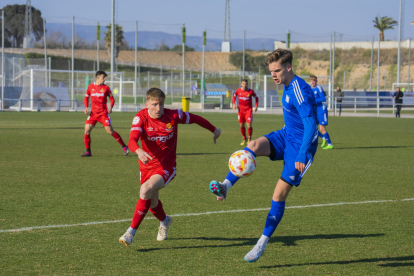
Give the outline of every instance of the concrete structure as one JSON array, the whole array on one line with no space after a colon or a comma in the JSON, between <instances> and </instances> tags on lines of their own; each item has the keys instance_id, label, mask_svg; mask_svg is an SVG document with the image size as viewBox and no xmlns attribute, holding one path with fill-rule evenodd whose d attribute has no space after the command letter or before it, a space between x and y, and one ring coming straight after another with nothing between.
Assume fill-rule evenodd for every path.
<instances>
[{"instance_id":1,"label":"concrete structure","mask_svg":"<svg viewBox=\"0 0 414 276\"><path fill-rule=\"evenodd\" d=\"M293 49L299 47L306 50L328 50L329 52L330 46L330 42L316 42L312 43L290 43L290 49ZM349 50L353 48L371 49L372 45L372 41L366 41L361 42L335 42L335 48L341 48L345 50ZM381 41L381 46L380 44L381 49L385 49L398 48L398 41ZM286 42L276 41L274 43L274 49L282 48L286 48ZM409 40L401 41L401 47L405 48L409 48ZM374 49L378 49L378 44L375 40L374 45Z\"/></svg>"}]
</instances>

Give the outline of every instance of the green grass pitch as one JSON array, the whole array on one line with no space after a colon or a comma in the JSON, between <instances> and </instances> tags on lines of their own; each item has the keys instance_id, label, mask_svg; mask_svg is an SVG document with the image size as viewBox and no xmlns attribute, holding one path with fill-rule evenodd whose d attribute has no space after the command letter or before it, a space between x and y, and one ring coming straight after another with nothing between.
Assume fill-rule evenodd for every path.
<instances>
[{"instance_id":1,"label":"green grass pitch","mask_svg":"<svg viewBox=\"0 0 414 276\"><path fill-rule=\"evenodd\" d=\"M167 213L175 216L166 241L156 242L159 221L152 219L144 220L131 246L126 247L118 243L118 239L128 227L139 195L139 168L135 153L124 158L121 146L99 125L91 132L93 158L80 158L84 150L83 132L86 116L82 113L41 112L37 113L1 113L0 120L0 275L123 275L127 274L194 275L414 275L414 201L406 199L414 199L414 121L410 119L330 117L327 129L335 146L334 151L318 150L314 163L307 172L299 188L294 188L289 196L284 217L260 260L252 265L242 259L261 235L268 210L251 210L269 207L274 187L283 167L283 162L271 162L265 157L258 158L256 172L251 176L238 182L229 193L226 202L218 202L208 189L209 182L214 179L222 181L228 171L227 164L230 154L240 148L241 137L236 114L205 113L203 116L222 129L222 135L215 146L210 132L195 125L180 125L177 152L177 177L159 194ZM278 115L254 115L254 138L283 127L283 117ZM127 141L134 113L112 113L113 128ZM7 232L3 230L35 227L41 228L25 231ZM351 204L327 206L322 204L346 202ZM60 226L55 228L43 228L50 225ZM92 222L109 222L102 224L89 224ZM237 212L232 210L250 210Z\"/></svg>"}]
</instances>

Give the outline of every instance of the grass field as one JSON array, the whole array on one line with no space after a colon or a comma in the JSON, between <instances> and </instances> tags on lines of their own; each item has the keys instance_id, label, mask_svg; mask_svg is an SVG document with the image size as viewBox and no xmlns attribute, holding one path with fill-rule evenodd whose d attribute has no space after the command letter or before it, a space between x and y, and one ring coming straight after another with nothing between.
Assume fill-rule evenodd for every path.
<instances>
[{"instance_id":1,"label":"grass field","mask_svg":"<svg viewBox=\"0 0 414 276\"><path fill-rule=\"evenodd\" d=\"M262 232L274 187L283 167L283 162L271 162L265 157L258 158L258 168L252 176L241 180L231 189L225 202L217 202L208 189L208 183L213 179L222 180L227 172L227 162L231 153L239 149L241 140L236 114L221 114L207 113L203 116L222 129L222 136L214 146L211 133L195 125L179 126L177 161L177 176L160 194L165 210L174 217L168 240L161 242L155 241L159 224L150 213L139 229L132 245L127 248L117 242L129 225L139 193L139 168L135 153L124 158L122 148L99 126L91 133L93 158L79 158L84 149L83 130L86 117L83 113L9 113L1 112L0 117L0 189L0 275L77 275L81 274L104 275L142 274L177 275L414 275L414 187L412 179L414 171L414 121L409 119L330 117L328 129L336 149L330 151L318 150L313 164L299 187L293 189L288 199L284 217L261 259L252 265L244 261L243 257L254 245ZM257 137L283 127L283 117L278 115L255 115L253 136ZM134 113L113 113L111 117L115 129L127 141Z\"/></svg>"}]
</instances>

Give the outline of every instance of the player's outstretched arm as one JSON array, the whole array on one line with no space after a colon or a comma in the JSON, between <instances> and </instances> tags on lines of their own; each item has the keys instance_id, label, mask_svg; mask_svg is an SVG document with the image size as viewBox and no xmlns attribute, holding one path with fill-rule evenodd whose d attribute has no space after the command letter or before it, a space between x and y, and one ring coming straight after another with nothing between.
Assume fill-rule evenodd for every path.
<instances>
[{"instance_id":1,"label":"player's outstretched arm","mask_svg":"<svg viewBox=\"0 0 414 276\"><path fill-rule=\"evenodd\" d=\"M89 112L88 107L89 101L89 97L87 96L85 96L84 101L85 110L84 111L84 112L87 116Z\"/></svg>"},{"instance_id":2,"label":"player's outstretched arm","mask_svg":"<svg viewBox=\"0 0 414 276\"><path fill-rule=\"evenodd\" d=\"M110 107L108 107L108 113L110 114L112 111L112 109L115 103L115 100L112 94L111 93L109 97L110 101Z\"/></svg>"},{"instance_id":3,"label":"player's outstretched arm","mask_svg":"<svg viewBox=\"0 0 414 276\"><path fill-rule=\"evenodd\" d=\"M177 115L175 116L178 116L177 121L178 123L185 124L193 124L195 123L202 127L207 129L214 134L213 139L214 139L214 143L216 143L216 139L218 139L221 133L221 132L220 128L217 128L210 123L209 121L202 117L188 112L183 112L179 110Z\"/></svg>"}]
</instances>

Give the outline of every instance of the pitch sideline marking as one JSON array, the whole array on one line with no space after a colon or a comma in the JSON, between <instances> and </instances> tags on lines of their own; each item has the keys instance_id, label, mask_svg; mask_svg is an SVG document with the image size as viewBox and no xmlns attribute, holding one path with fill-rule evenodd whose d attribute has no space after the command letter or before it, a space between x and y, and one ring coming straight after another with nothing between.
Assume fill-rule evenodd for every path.
<instances>
[{"instance_id":1,"label":"pitch sideline marking","mask_svg":"<svg viewBox=\"0 0 414 276\"><path fill-rule=\"evenodd\" d=\"M124 219L120 220L106 221L91 222L72 224L53 225L41 226L37 226L14 229L6 229L0 230L0 233L11 232L17 232L33 230L39 229L56 228L83 226L102 224L116 223L121 222L131 221L131 219ZM322 207L331 206L350 205L362 204L377 203L396 202L403 201L414 201L414 198L406 198L408 199L394 200L381 200L371 201L349 202L344 202L323 204L307 205L291 206L285 208L287 209L294 209L305 208ZM220 211L216 211L197 213L189 213L170 215L176 217L195 216L215 214L232 213L242 212L263 211L270 210L270 208L258 208L256 209L244 209L234 210ZM155 219L155 217L144 218L147 219Z\"/></svg>"}]
</instances>

